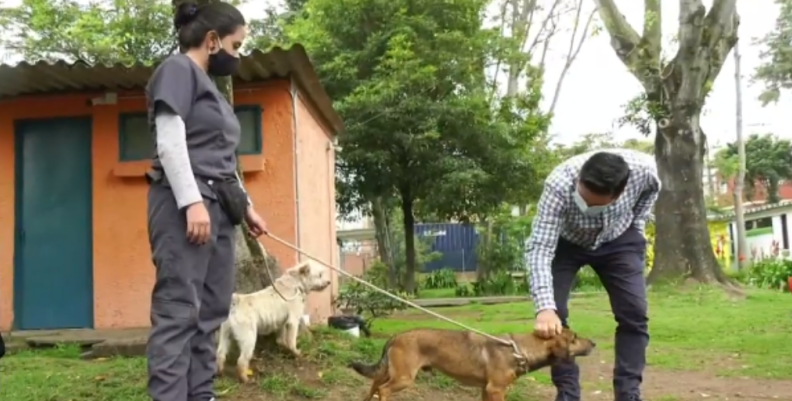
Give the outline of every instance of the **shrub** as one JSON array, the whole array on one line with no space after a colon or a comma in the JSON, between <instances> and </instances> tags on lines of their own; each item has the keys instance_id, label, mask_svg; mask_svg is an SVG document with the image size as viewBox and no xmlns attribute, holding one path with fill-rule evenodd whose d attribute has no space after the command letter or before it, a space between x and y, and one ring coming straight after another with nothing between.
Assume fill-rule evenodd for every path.
<instances>
[{"instance_id":1,"label":"shrub","mask_svg":"<svg viewBox=\"0 0 792 401\"><path fill-rule=\"evenodd\" d=\"M458 297L463 298L470 297L474 295L473 291L468 283L462 282L464 283L458 283L456 287L455 288L455 296Z\"/></svg>"},{"instance_id":2,"label":"shrub","mask_svg":"<svg viewBox=\"0 0 792 401\"><path fill-rule=\"evenodd\" d=\"M432 272L423 280L423 289L445 289L456 288L458 283L457 284L456 273L452 269L445 268Z\"/></svg>"},{"instance_id":3,"label":"shrub","mask_svg":"<svg viewBox=\"0 0 792 401\"><path fill-rule=\"evenodd\" d=\"M574 291L586 291L601 290L604 288L601 281L599 277L596 273L590 266L586 265L578 271L576 279L572 289Z\"/></svg>"},{"instance_id":4,"label":"shrub","mask_svg":"<svg viewBox=\"0 0 792 401\"><path fill-rule=\"evenodd\" d=\"M396 311L406 309L405 304L356 281L352 281L340 288L339 293L334 302L335 307L344 311L352 311L365 319L367 329L371 329L371 324L375 319L388 316ZM388 278L388 270L386 265L378 260L362 275L361 279L380 288L387 288ZM412 297L404 292L394 294L402 298L408 299Z\"/></svg>"},{"instance_id":5,"label":"shrub","mask_svg":"<svg viewBox=\"0 0 792 401\"><path fill-rule=\"evenodd\" d=\"M777 258L766 258L755 262L746 273L748 284L761 288L776 289L784 291L789 291L789 286L788 281L792 274L792 260Z\"/></svg>"},{"instance_id":6,"label":"shrub","mask_svg":"<svg viewBox=\"0 0 792 401\"><path fill-rule=\"evenodd\" d=\"M511 208L504 208L490 218L488 222L479 226L478 230L479 237L476 249L477 255L477 278L481 280L488 279L502 272L515 271L522 271L524 267L525 240L530 235L532 216L511 216Z\"/></svg>"},{"instance_id":7,"label":"shrub","mask_svg":"<svg viewBox=\"0 0 792 401\"><path fill-rule=\"evenodd\" d=\"M512 276L509 272L503 271L499 271L492 274L485 279L479 280L472 283L473 287L473 295L478 297L485 296L527 295L529 287L526 279L519 279Z\"/></svg>"}]
</instances>

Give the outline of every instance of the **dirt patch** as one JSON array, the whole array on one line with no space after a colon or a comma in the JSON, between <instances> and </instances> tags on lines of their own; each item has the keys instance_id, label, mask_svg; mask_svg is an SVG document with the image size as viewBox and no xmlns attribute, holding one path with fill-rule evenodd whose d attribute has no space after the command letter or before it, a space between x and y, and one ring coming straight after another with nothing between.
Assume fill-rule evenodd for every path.
<instances>
[{"instance_id":1,"label":"dirt patch","mask_svg":"<svg viewBox=\"0 0 792 401\"><path fill-rule=\"evenodd\" d=\"M711 372L703 371L678 371L662 370L649 367L644 375L643 392L646 399L661 401L728 400L742 399L747 400L773 400L788 399L792 393L792 381L770 380L742 377L720 377ZM613 365L611 361L605 361L595 357L580 362L583 382L589 384L584 386L584 398L591 401L612 400L613 396L610 389Z\"/></svg>"}]
</instances>

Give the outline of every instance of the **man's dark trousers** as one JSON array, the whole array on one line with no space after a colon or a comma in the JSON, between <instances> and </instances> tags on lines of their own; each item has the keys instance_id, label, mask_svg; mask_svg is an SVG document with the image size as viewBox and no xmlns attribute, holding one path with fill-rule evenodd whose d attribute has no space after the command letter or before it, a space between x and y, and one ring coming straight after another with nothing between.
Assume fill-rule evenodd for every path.
<instances>
[{"instance_id":1,"label":"man's dark trousers","mask_svg":"<svg viewBox=\"0 0 792 401\"><path fill-rule=\"evenodd\" d=\"M558 313L564 327L568 327L567 320L569 316L568 303L569 295L577 273L582 266L590 265L598 275L609 296L611 307L617 323L615 338L615 362L613 382L615 401L631 401L640 399L640 386L645 365L645 355L649 339L648 330L647 304L644 272L646 241L643 235L635 228L630 228L624 234L612 241L603 244L595 250L588 250L563 239L559 241L552 266L554 294ZM551 373L553 382L558 390L558 401L580 401L579 367L572 362L552 367Z\"/></svg>"}]
</instances>

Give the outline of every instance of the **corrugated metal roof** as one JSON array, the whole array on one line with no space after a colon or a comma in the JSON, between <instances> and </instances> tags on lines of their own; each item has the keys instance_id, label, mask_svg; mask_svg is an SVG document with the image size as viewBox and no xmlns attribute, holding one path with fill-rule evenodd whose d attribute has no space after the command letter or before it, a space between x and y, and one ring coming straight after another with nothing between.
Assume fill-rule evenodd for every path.
<instances>
[{"instance_id":1,"label":"corrugated metal roof","mask_svg":"<svg viewBox=\"0 0 792 401\"><path fill-rule=\"evenodd\" d=\"M792 201L788 200L782 200L777 203L767 204L755 206L750 206L744 209L744 213L746 217L750 217L750 215L774 210L777 209L790 208L788 207L792 206ZM733 208L731 210L725 211L720 215L725 218L730 218L735 217L735 212Z\"/></svg>"},{"instance_id":2,"label":"corrugated metal roof","mask_svg":"<svg viewBox=\"0 0 792 401\"><path fill-rule=\"evenodd\" d=\"M119 64L111 65L91 65L80 61L72 63L61 61L50 63L42 61L32 64L24 62L15 65L0 64L0 99L25 95L113 89L130 89L143 88L154 70L155 66L142 64L128 65ZM302 45L295 45L287 49L277 47L267 52L256 50L250 54L242 56L241 64L234 82L252 82L263 81L275 78L293 77L301 87L303 93L314 105L336 133L343 129L343 123L333 108L331 100L320 83L317 75Z\"/></svg>"}]
</instances>

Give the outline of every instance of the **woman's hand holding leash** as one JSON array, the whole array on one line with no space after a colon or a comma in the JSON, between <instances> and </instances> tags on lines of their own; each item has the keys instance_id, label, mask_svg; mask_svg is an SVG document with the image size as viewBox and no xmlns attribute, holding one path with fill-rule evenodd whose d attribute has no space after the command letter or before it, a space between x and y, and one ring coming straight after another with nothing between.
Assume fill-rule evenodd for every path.
<instances>
[{"instance_id":1,"label":"woman's hand holding leash","mask_svg":"<svg viewBox=\"0 0 792 401\"><path fill-rule=\"evenodd\" d=\"M260 215L255 211L253 207L248 207L245 216L245 220L249 228L250 234L254 237L258 237L268 232L266 223Z\"/></svg>"},{"instance_id":2,"label":"woman's hand holding leash","mask_svg":"<svg viewBox=\"0 0 792 401\"><path fill-rule=\"evenodd\" d=\"M202 245L208 242L211 236L211 224L209 214L203 201L202 201L189 205L186 212L187 226L187 238L192 244Z\"/></svg>"}]
</instances>

